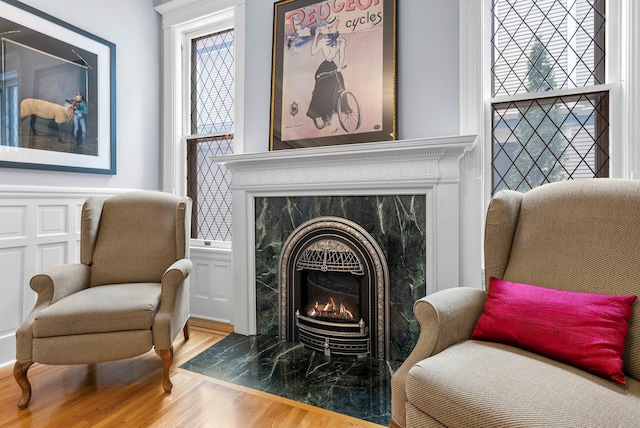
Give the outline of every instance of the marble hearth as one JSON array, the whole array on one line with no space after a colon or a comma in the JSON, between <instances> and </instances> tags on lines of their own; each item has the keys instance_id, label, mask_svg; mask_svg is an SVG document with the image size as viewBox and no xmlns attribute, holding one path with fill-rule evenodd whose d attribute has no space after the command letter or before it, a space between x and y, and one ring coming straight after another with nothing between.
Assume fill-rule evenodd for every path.
<instances>
[{"instance_id":1,"label":"marble hearth","mask_svg":"<svg viewBox=\"0 0 640 428\"><path fill-rule=\"evenodd\" d=\"M438 289L458 286L459 270L459 202L460 160L475 144L475 136L455 136L451 137L358 144L215 157L213 161L224 164L232 171L233 209L233 232L232 253L234 276L233 324L236 333L277 335L281 322L278 315L279 290L278 277L278 263L283 244L291 232L308 220L324 216L337 216L359 224L374 238L386 257L389 271L389 296L390 360L404 360L414 345L418 329L412 311L413 301Z\"/></svg>"}]
</instances>

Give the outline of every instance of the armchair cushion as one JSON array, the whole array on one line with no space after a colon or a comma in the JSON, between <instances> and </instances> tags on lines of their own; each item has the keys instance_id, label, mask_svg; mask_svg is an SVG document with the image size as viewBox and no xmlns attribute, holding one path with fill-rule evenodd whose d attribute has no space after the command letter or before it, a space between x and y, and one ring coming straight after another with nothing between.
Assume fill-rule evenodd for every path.
<instances>
[{"instance_id":1,"label":"armchair cushion","mask_svg":"<svg viewBox=\"0 0 640 428\"><path fill-rule=\"evenodd\" d=\"M120 284L106 285L85 289L63 299L40 311L33 322L33 335L37 338L111 332L119 332L135 330L150 330L154 320L154 316L159 306L161 289L161 283L138 283L134 284Z\"/></svg>"},{"instance_id":2,"label":"armchair cushion","mask_svg":"<svg viewBox=\"0 0 640 428\"><path fill-rule=\"evenodd\" d=\"M504 344L469 340L453 346L416 364L408 373L406 389L408 402L421 411L421 417L414 420L407 419L406 427L425 426L425 414L430 416L444 426L461 427L636 427L640 418L640 382L629 377L625 386L607 380L574 367L534 353Z\"/></svg>"},{"instance_id":3,"label":"armchair cushion","mask_svg":"<svg viewBox=\"0 0 640 428\"><path fill-rule=\"evenodd\" d=\"M626 336L633 303L637 300L637 296L612 296L608 295L565 291L511 282L491 277L488 293L483 312L476 325L471 339L493 341L523 348L616 381L625 385L625 377L622 371Z\"/></svg>"},{"instance_id":4,"label":"armchair cushion","mask_svg":"<svg viewBox=\"0 0 640 428\"><path fill-rule=\"evenodd\" d=\"M184 257L184 249L178 249L179 243L184 247L184 213L181 205L176 206L176 200L173 195L156 192L130 192L107 199L103 204L92 258L90 287L108 284L127 283L161 282L162 277L168 267L177 260ZM85 216L97 214L84 211ZM91 223L87 221L82 225L89 227Z\"/></svg>"}]
</instances>

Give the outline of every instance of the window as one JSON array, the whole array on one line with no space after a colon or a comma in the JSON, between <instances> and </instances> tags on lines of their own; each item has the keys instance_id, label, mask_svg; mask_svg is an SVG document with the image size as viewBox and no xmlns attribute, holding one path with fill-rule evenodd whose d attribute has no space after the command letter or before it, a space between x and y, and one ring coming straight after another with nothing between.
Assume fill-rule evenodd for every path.
<instances>
[{"instance_id":1,"label":"window","mask_svg":"<svg viewBox=\"0 0 640 428\"><path fill-rule=\"evenodd\" d=\"M233 28L220 31L191 39L190 47L191 71L190 117L191 135L186 138L187 152L187 194L193 201L191 237L195 239L231 242L231 172L223 166L212 162L211 157L233 153L234 131L235 126L234 37Z\"/></svg>"},{"instance_id":2,"label":"window","mask_svg":"<svg viewBox=\"0 0 640 428\"><path fill-rule=\"evenodd\" d=\"M231 172L211 161L211 157L244 152L244 58L246 11L245 0L206 1L196 0L169 0L154 8L162 15L164 52L163 69L165 88L163 98L164 111L163 132L163 158L162 191L189 196L193 199L191 242L193 248L204 247L220 254L231 251Z\"/></svg>"},{"instance_id":3,"label":"window","mask_svg":"<svg viewBox=\"0 0 640 428\"><path fill-rule=\"evenodd\" d=\"M506 188L524 192L545 183L570 179L609 176L610 89L606 81L606 20L604 0L492 0L490 13L492 23L491 46L491 194Z\"/></svg>"}]
</instances>

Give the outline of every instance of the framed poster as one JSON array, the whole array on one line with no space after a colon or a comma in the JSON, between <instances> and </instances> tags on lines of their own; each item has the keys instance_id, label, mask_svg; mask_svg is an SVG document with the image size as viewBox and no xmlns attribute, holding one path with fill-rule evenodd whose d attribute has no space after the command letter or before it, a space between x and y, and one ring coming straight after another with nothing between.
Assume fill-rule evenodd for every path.
<instances>
[{"instance_id":1,"label":"framed poster","mask_svg":"<svg viewBox=\"0 0 640 428\"><path fill-rule=\"evenodd\" d=\"M9 167L107 174L116 174L115 90L115 45L96 36L15 0L2 0L0 4L0 167Z\"/></svg>"},{"instance_id":2,"label":"framed poster","mask_svg":"<svg viewBox=\"0 0 640 428\"><path fill-rule=\"evenodd\" d=\"M272 150L391 140L396 138L396 0L283 0L274 4L270 144Z\"/></svg>"}]
</instances>

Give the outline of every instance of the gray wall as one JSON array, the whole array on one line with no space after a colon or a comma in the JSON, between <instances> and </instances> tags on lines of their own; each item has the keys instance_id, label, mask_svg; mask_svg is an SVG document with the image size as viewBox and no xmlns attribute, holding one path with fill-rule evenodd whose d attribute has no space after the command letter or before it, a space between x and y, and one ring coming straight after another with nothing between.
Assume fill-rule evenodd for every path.
<instances>
[{"instance_id":1,"label":"gray wall","mask_svg":"<svg viewBox=\"0 0 640 428\"><path fill-rule=\"evenodd\" d=\"M161 184L161 128L160 124L161 110L161 43L160 18L153 8L153 0L129 0L89 1L81 2L69 0L22 0L22 2L116 44L117 114L117 176L5 168L0 168L0 185L15 185L106 188L130 188L159 189Z\"/></svg>"}]
</instances>

